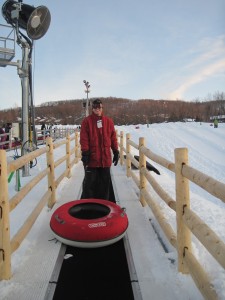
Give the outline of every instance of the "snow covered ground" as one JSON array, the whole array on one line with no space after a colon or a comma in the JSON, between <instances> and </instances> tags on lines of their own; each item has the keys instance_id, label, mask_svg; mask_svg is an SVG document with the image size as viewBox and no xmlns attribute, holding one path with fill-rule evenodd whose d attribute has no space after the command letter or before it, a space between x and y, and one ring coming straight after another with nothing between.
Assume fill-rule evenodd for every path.
<instances>
[{"instance_id":1,"label":"snow covered ground","mask_svg":"<svg viewBox=\"0 0 225 300\"><path fill-rule=\"evenodd\" d=\"M174 149L180 147L187 147L189 151L189 165L210 176L224 183L225 181L225 124L220 123L218 128L216 129L208 123L202 123L189 122L185 123L168 123L147 125L131 126L116 126L118 132L131 133L131 140L138 142L139 137L145 137L146 141L146 146L153 152L171 161L174 161ZM190 182L190 189L191 207L220 237L225 243L225 204L220 201ZM215 286L219 294L219 299L225 299L225 272L203 247L200 247L199 243L193 236L193 249L195 254L204 266L207 271L210 275ZM46 180L43 180L40 186L28 195L25 200L12 212L10 216L11 236L13 236L20 226L21 223L32 210L36 203L37 195L40 200L41 193L46 191ZM21 246L12 256L12 269L13 275L18 274L28 259L32 254L32 244L35 244L35 239L38 233L38 224L49 218L49 211L46 207L37 222L37 229L32 230L32 236L24 240ZM164 189L175 199L175 189L174 174L168 170L151 161L152 164L160 171L161 175L151 173ZM0 298L6 300L12 300L7 296L17 287L13 276L11 280L0 282ZM21 178L21 182L22 186L35 175L45 168L45 156L39 158L35 167L30 170L31 176ZM176 231L175 213L171 210L154 194L155 200L159 202L162 210ZM70 179L64 179L58 188L57 193L57 198L59 203ZM9 185L9 189L10 197L16 193L15 188L15 175ZM169 256L171 261L175 256L175 251L171 250L171 247L166 240L163 241L170 251ZM128 180L130 186L121 186L121 189L131 188L138 192L134 184ZM160 285L167 285L166 281L171 274L166 274L161 280ZM60 148L56 148L55 159L62 155ZM163 268L158 260L155 266L155 272L159 268ZM14 152L7 152L9 159L13 159ZM198 298L191 296L182 299L202 299L200 295ZM154 255L155 247L151 247L151 255ZM176 261L172 271L176 274ZM160 230L155 223L157 231L161 234ZM118 165L116 168L125 168ZM142 271L147 274L147 270ZM177 285L173 287L179 289ZM133 154L139 154L134 151ZM60 170L56 171L60 174ZM182 278L183 275L178 275Z\"/></svg>"}]
</instances>

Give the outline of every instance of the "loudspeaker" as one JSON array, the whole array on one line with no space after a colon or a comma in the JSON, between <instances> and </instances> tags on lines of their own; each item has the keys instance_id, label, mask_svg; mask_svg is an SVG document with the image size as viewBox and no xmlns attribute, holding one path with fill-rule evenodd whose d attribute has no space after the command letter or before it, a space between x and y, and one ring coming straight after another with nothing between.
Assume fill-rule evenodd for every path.
<instances>
[{"instance_id":1,"label":"loudspeaker","mask_svg":"<svg viewBox=\"0 0 225 300\"><path fill-rule=\"evenodd\" d=\"M36 8L32 6L14 1L8 0L2 5L2 14L6 21L10 24L15 26L18 21L18 26L23 29L27 31L28 37L34 40L39 39L44 36L48 29L50 24L51 18L50 12L49 12L48 8L44 6L40 6ZM21 5L21 10L17 10L18 5Z\"/></svg>"}]
</instances>

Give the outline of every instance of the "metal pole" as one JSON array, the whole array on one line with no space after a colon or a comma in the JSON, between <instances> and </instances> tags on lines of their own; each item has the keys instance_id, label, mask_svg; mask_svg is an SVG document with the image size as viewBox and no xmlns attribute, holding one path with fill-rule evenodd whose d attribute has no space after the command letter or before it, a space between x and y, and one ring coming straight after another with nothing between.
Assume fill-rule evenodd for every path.
<instances>
[{"instance_id":1,"label":"metal pole","mask_svg":"<svg viewBox=\"0 0 225 300\"><path fill-rule=\"evenodd\" d=\"M89 87L90 89L90 85L88 81L84 80L83 81L84 83L86 88L85 92L87 93L86 104L86 118L89 114L89 104L88 93L90 92Z\"/></svg>"},{"instance_id":2,"label":"metal pole","mask_svg":"<svg viewBox=\"0 0 225 300\"><path fill-rule=\"evenodd\" d=\"M28 66L29 63L28 58L29 50L29 46L27 43L25 48L23 46L22 51L23 56L22 69L20 75L21 80L22 84L22 152L21 154L22 156L28 153L29 135L29 129L28 131L29 125L29 121L28 117L29 113L28 109L29 97L29 74L28 70L29 70ZM23 166L22 175L23 177L31 175L29 173L29 164L27 164Z\"/></svg>"},{"instance_id":3,"label":"metal pole","mask_svg":"<svg viewBox=\"0 0 225 300\"><path fill-rule=\"evenodd\" d=\"M87 92L86 106L86 118L89 114L89 107L88 94L89 92L87 87L86 94Z\"/></svg>"}]
</instances>

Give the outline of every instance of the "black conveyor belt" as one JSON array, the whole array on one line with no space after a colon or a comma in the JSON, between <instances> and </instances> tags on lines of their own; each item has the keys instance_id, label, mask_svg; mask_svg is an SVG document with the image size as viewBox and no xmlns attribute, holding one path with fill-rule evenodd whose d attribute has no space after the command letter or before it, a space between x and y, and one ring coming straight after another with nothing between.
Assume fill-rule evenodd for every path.
<instances>
[{"instance_id":1,"label":"black conveyor belt","mask_svg":"<svg viewBox=\"0 0 225 300\"><path fill-rule=\"evenodd\" d=\"M65 255L60 272L53 299L56 300L74 300L130 300L134 299L125 252L123 240L120 240L119 242L105 247L89 249L85 248L79 248L67 246ZM113 189L111 184L111 200L115 201Z\"/></svg>"}]
</instances>

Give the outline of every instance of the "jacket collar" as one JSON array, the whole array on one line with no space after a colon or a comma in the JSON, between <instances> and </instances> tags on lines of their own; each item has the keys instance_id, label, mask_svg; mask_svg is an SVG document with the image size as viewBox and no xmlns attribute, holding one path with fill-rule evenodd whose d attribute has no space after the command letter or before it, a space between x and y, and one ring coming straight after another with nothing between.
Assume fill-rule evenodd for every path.
<instances>
[{"instance_id":1,"label":"jacket collar","mask_svg":"<svg viewBox=\"0 0 225 300\"><path fill-rule=\"evenodd\" d=\"M92 115L91 115L94 120L99 120L103 118L103 112L101 116L97 116L96 114L92 112Z\"/></svg>"}]
</instances>

